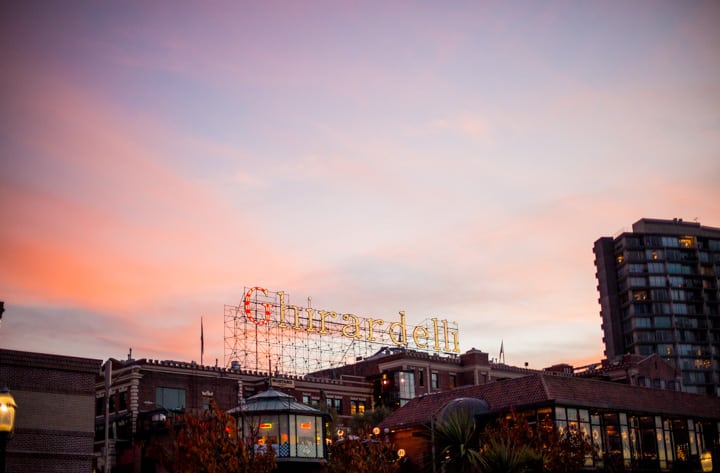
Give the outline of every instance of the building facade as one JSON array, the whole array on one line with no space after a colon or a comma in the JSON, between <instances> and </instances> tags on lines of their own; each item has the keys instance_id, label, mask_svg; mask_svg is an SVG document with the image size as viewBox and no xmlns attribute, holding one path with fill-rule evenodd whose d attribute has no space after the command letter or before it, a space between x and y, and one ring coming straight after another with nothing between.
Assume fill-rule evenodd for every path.
<instances>
[{"instance_id":1,"label":"building facade","mask_svg":"<svg viewBox=\"0 0 720 473\"><path fill-rule=\"evenodd\" d=\"M666 360L681 373L682 391L720 396L720 293L718 288L720 275L720 228L702 226L696 222L684 222L680 219L666 220L642 219L633 224L632 232L624 232L615 237L602 237L595 242L594 249L606 357L610 359L626 354L649 355L655 353Z\"/></svg>"},{"instance_id":2,"label":"building facade","mask_svg":"<svg viewBox=\"0 0 720 473\"><path fill-rule=\"evenodd\" d=\"M718 433L720 426L720 402L714 397L660 389L648 389L632 385L560 375L538 373L533 375L475 386L468 386L415 398L383 420L378 427L390 430L390 438L396 447L405 450L407 457L407 471L443 471L442 445L433 446L430 431L442 416L446 408L459 400L478 400L486 407L475 417L480 428L513 411L526 417L531 426L550 421L558 429L570 429L583 433L594 445L598 454L585 458L587 470L624 471L710 471L709 465L703 465L708 470L701 470L701 461L711 456L715 471L720 471ZM479 449L479 445L466 447Z\"/></svg>"},{"instance_id":3,"label":"building facade","mask_svg":"<svg viewBox=\"0 0 720 473\"><path fill-rule=\"evenodd\" d=\"M606 359L594 364L576 368L572 371L575 376L616 382L644 387L677 391L681 390L682 383L680 372L671 365L662 357L654 353L646 356L631 354L622 355L610 360Z\"/></svg>"},{"instance_id":4,"label":"building facade","mask_svg":"<svg viewBox=\"0 0 720 473\"><path fill-rule=\"evenodd\" d=\"M395 347L382 349L375 354L353 364L300 376L285 375L244 369L237 365L230 368L200 365L193 362L142 359L108 360L96 379L95 390L95 447L98 471L105 471L105 462L111 464L113 472L131 472L154 471L155 467L145 451L150 438L162 435L161 429L165 419L183 411L207 408L211 400L224 411L241 412L247 400L271 388L291 396L293 400L328 414L333 424L327 433L330 437L338 430L349 431L352 417L382 407L396 409L414 398L425 394L449 391L459 386L474 385L525 376L538 372L490 361L487 353L474 349L460 355L440 356ZM106 421L108 426L107 446L105 436Z\"/></svg>"},{"instance_id":5,"label":"building facade","mask_svg":"<svg viewBox=\"0 0 720 473\"><path fill-rule=\"evenodd\" d=\"M287 393L300 403L328 412L332 409L338 417L349 417L355 413L361 413L372 407L372 389L364 379L350 376L340 380L323 379L311 376L285 376L280 374L247 370L238 367L228 368L200 365L196 363L165 360L134 359L121 360L109 359L95 381L95 448L98 471L131 472L156 471L157 465L148 450L151 439L164 437L165 420L185 411L207 409L212 401L223 411L241 412L247 400L271 388ZM107 422L108 427L106 444L105 426Z\"/></svg>"},{"instance_id":6,"label":"building facade","mask_svg":"<svg viewBox=\"0 0 720 473\"><path fill-rule=\"evenodd\" d=\"M6 468L8 473L71 471L92 471L94 426L93 408L95 396L95 380L101 364L100 360L0 349L0 386L8 386L17 404L14 435L7 444Z\"/></svg>"}]
</instances>

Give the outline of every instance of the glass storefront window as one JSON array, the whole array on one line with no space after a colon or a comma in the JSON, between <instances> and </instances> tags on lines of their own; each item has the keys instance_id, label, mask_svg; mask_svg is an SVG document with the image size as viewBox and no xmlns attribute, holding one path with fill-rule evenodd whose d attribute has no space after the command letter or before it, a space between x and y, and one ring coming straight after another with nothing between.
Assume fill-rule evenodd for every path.
<instances>
[{"instance_id":1,"label":"glass storefront window","mask_svg":"<svg viewBox=\"0 0 720 473\"><path fill-rule=\"evenodd\" d=\"M261 416L257 425L257 438L255 442L255 451L259 453L266 453L271 447L277 455L279 448L279 433L278 416L274 416ZM250 429L251 433L255 429Z\"/></svg>"},{"instance_id":2,"label":"glass storefront window","mask_svg":"<svg viewBox=\"0 0 720 473\"><path fill-rule=\"evenodd\" d=\"M315 417L307 416L297 416L297 456L300 457L314 458L318 457L318 443L316 439L316 426Z\"/></svg>"},{"instance_id":3,"label":"glass storefront window","mask_svg":"<svg viewBox=\"0 0 720 473\"><path fill-rule=\"evenodd\" d=\"M631 458L630 451L630 442L628 425L627 414L622 412L619 413L620 427L622 443L623 459L626 466L629 466Z\"/></svg>"},{"instance_id":4,"label":"glass storefront window","mask_svg":"<svg viewBox=\"0 0 720 473\"><path fill-rule=\"evenodd\" d=\"M253 444L256 453L266 453L270 447L278 458L290 457L313 458L322 458L324 454L324 445L322 418L310 415L280 414L279 415L265 414L258 417L253 416L245 419L243 426L243 436L248 445Z\"/></svg>"}]
</instances>

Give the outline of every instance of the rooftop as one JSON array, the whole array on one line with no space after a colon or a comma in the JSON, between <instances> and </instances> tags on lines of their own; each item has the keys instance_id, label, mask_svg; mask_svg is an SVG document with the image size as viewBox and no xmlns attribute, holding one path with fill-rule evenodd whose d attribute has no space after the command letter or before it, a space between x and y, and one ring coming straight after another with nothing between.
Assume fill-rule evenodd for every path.
<instances>
[{"instance_id":1,"label":"rooftop","mask_svg":"<svg viewBox=\"0 0 720 473\"><path fill-rule=\"evenodd\" d=\"M453 399L461 397L474 397L486 401L491 413L505 411L513 407L526 407L553 404L560 404L570 406L582 406L623 410L641 413L684 416L698 418L720 419L720 400L708 396L665 390L651 389L611 382L545 374L536 374L514 379L498 381L482 385L461 387L450 391L419 397L411 400L403 407L389 415L381 424L381 428L406 428L430 423L430 418L438 413L443 406Z\"/></svg>"}]
</instances>

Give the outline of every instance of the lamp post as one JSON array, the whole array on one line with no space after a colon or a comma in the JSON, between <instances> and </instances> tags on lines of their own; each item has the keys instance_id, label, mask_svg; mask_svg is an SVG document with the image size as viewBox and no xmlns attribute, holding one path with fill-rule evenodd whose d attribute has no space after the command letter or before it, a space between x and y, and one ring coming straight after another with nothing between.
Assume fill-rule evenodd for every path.
<instances>
[{"instance_id":1,"label":"lamp post","mask_svg":"<svg viewBox=\"0 0 720 473\"><path fill-rule=\"evenodd\" d=\"M15 414L17 406L13 397L10 393L6 386L0 389L0 473L5 473L6 469L6 445L14 430Z\"/></svg>"}]
</instances>

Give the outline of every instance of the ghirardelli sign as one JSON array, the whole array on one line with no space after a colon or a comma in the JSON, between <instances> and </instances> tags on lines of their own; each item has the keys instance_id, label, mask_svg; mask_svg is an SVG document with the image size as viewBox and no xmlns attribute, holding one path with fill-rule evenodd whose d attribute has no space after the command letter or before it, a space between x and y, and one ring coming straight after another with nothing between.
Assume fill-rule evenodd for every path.
<instances>
[{"instance_id":1,"label":"ghirardelli sign","mask_svg":"<svg viewBox=\"0 0 720 473\"><path fill-rule=\"evenodd\" d=\"M382 343L387 342L397 346L426 351L449 353L459 353L459 335L456 322L449 323L447 319L430 318L426 325L408 325L404 311L399 311L399 320L390 321L373 317L365 317L343 312L286 304L287 293L280 291L276 291L278 303L258 299L258 295L268 296L272 293L264 288L256 286L248 289L243 300L245 317L252 323L261 326L274 326L280 330L293 330L321 336L338 336L361 341Z\"/></svg>"}]
</instances>

